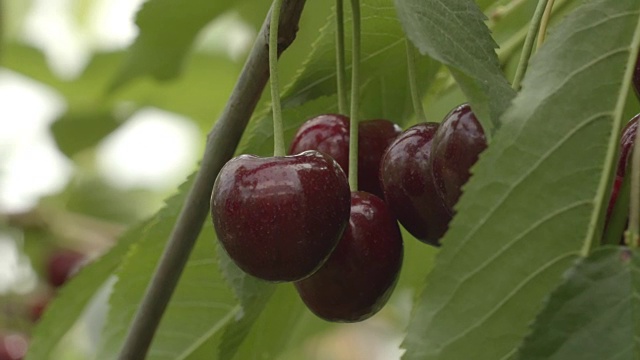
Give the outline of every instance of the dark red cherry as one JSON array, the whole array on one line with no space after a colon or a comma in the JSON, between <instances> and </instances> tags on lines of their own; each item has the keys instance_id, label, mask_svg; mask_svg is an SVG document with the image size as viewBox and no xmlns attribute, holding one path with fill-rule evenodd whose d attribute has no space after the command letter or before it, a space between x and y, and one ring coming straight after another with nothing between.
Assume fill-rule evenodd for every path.
<instances>
[{"instance_id":1,"label":"dark red cherry","mask_svg":"<svg viewBox=\"0 0 640 360\"><path fill-rule=\"evenodd\" d=\"M270 281L290 281L299 280L315 272L324 262L336 246L348 222L350 193L346 176L337 163L328 155L315 151L307 151L294 156L264 158L248 155L242 155L231 160L222 168L215 182L211 199L211 209L214 226L220 242L229 255L242 270L256 277Z\"/></svg>"},{"instance_id":2,"label":"dark red cherry","mask_svg":"<svg viewBox=\"0 0 640 360\"><path fill-rule=\"evenodd\" d=\"M317 150L332 156L346 174L348 174L349 154L349 118L343 115L335 114L323 114L305 121L299 129L294 137L289 150L289 154L297 154L307 150Z\"/></svg>"},{"instance_id":3,"label":"dark red cherry","mask_svg":"<svg viewBox=\"0 0 640 360\"><path fill-rule=\"evenodd\" d=\"M640 114L638 114L629 121L623 129L622 132L620 144L620 155L617 166L617 176L624 177L630 160L635 139L637 131L638 123L638 119L640 118Z\"/></svg>"},{"instance_id":4,"label":"dark red cherry","mask_svg":"<svg viewBox=\"0 0 640 360\"><path fill-rule=\"evenodd\" d=\"M50 255L47 265L47 274L49 283L55 287L60 287L79 270L85 260L85 255L75 251L67 249L59 250Z\"/></svg>"},{"instance_id":5,"label":"dark red cherry","mask_svg":"<svg viewBox=\"0 0 640 360\"><path fill-rule=\"evenodd\" d=\"M437 190L448 209L452 209L457 202L462 192L461 188L469 180L471 167L477 160L479 155L487 146L485 135L481 125L467 103L457 107L445 116L434 136L431 151L433 177Z\"/></svg>"},{"instance_id":6,"label":"dark red cherry","mask_svg":"<svg viewBox=\"0 0 640 360\"><path fill-rule=\"evenodd\" d=\"M359 122L358 155L359 160L358 171L358 188L363 191L368 192L384 199L384 194L380 183L379 176L381 161L386 149L398 136L402 131L399 126L387 120L381 119L370 120Z\"/></svg>"},{"instance_id":7,"label":"dark red cherry","mask_svg":"<svg viewBox=\"0 0 640 360\"><path fill-rule=\"evenodd\" d=\"M384 202L374 195L364 192L352 192L351 197L351 213L348 227L338 245L327 261L316 273L305 279L294 283L297 291L308 308L319 317L329 321L342 322L356 322L370 317L380 310L388 300L396 284L403 260L403 247L401 235L396 221Z\"/></svg>"},{"instance_id":8,"label":"dark red cherry","mask_svg":"<svg viewBox=\"0 0 640 360\"><path fill-rule=\"evenodd\" d=\"M317 150L328 154L334 158L346 173L348 173L349 157L349 118L343 115L331 114L325 114L307 120L299 129L294 138L288 153L295 154L307 150ZM401 132L400 127L390 121L381 119L363 121L359 123L358 150L358 186L360 190L366 191L382 197L383 195L378 176L380 165L380 160L386 148Z\"/></svg>"},{"instance_id":9,"label":"dark red cherry","mask_svg":"<svg viewBox=\"0 0 640 360\"><path fill-rule=\"evenodd\" d=\"M621 138L619 148L619 155L614 182L607 211L606 222L607 224L618 196L618 194L631 159L632 150L634 144L638 126L638 120L640 117L640 113L632 118L622 130Z\"/></svg>"},{"instance_id":10,"label":"dark red cherry","mask_svg":"<svg viewBox=\"0 0 640 360\"><path fill-rule=\"evenodd\" d=\"M28 339L23 335L18 333L12 332L0 332L0 360L22 360L25 356L28 349Z\"/></svg>"},{"instance_id":11,"label":"dark red cherry","mask_svg":"<svg viewBox=\"0 0 640 360\"><path fill-rule=\"evenodd\" d=\"M438 241L446 232L451 216L437 192L433 179L430 162L432 141L438 127L438 123L423 123L414 126L403 132L387 149L381 161L380 177L386 201L392 212L400 222L414 237L428 244L439 245Z\"/></svg>"},{"instance_id":12,"label":"dark red cherry","mask_svg":"<svg viewBox=\"0 0 640 360\"><path fill-rule=\"evenodd\" d=\"M35 323L39 321L46 309L46 308L51 300L51 296L47 295L41 295L33 297L29 302L28 305L28 316L31 321Z\"/></svg>"}]
</instances>

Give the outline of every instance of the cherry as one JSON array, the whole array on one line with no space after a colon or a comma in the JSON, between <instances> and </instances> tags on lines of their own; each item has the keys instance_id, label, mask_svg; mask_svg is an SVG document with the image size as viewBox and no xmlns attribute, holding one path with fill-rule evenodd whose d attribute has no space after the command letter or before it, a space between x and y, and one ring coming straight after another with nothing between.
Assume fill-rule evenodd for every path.
<instances>
[{"instance_id":1,"label":"cherry","mask_svg":"<svg viewBox=\"0 0 640 360\"><path fill-rule=\"evenodd\" d=\"M627 167L630 161L631 156L633 147L635 140L638 124L638 119L640 118L640 114L638 114L629 121L623 129L622 132L620 144L620 155L617 166L617 176L621 177L625 176Z\"/></svg>"},{"instance_id":2,"label":"cherry","mask_svg":"<svg viewBox=\"0 0 640 360\"><path fill-rule=\"evenodd\" d=\"M451 213L462 192L461 188L467 181L471 175L470 168L477 160L480 154L487 146L486 140L483 129L468 104L462 104L446 115L435 134L432 143L431 157L433 175L437 190Z\"/></svg>"},{"instance_id":3,"label":"cherry","mask_svg":"<svg viewBox=\"0 0 640 360\"><path fill-rule=\"evenodd\" d=\"M349 118L345 116L336 114L324 114L307 120L299 129L294 138L288 153L295 154L307 150L317 150L332 156L340 165L344 172L348 174L349 158ZM359 139L358 150L358 188L383 198L383 193L380 185L378 176L381 158L386 148L401 132L400 127L390 121L381 119L363 121L358 124Z\"/></svg>"},{"instance_id":4,"label":"cherry","mask_svg":"<svg viewBox=\"0 0 640 360\"><path fill-rule=\"evenodd\" d=\"M28 342L27 338L23 335L18 333L0 333L0 360L21 360L25 357L28 347Z\"/></svg>"},{"instance_id":5,"label":"cherry","mask_svg":"<svg viewBox=\"0 0 640 360\"><path fill-rule=\"evenodd\" d=\"M428 244L439 245L438 241L447 230L451 216L437 192L434 182L430 164L432 140L440 124L434 123L422 123L409 128L396 138L387 149L381 161L380 179L384 191L385 199L391 210L400 222L414 237Z\"/></svg>"},{"instance_id":6,"label":"cherry","mask_svg":"<svg viewBox=\"0 0 640 360\"><path fill-rule=\"evenodd\" d=\"M402 131L399 126L387 120L381 119L376 119L359 122L358 155L359 159L358 172L358 188L363 191L368 192L384 199L384 194L380 183L379 176L381 161L387 147L399 136Z\"/></svg>"},{"instance_id":7,"label":"cherry","mask_svg":"<svg viewBox=\"0 0 640 360\"><path fill-rule=\"evenodd\" d=\"M55 287L60 287L77 272L85 260L85 256L82 254L72 250L66 249L59 250L50 255L47 264L47 270L48 280L51 285Z\"/></svg>"},{"instance_id":8,"label":"cherry","mask_svg":"<svg viewBox=\"0 0 640 360\"><path fill-rule=\"evenodd\" d=\"M335 114L323 114L305 121L299 129L294 137L289 150L289 154L296 154L308 150L317 150L332 156L345 173L348 173L349 155L349 118L343 115Z\"/></svg>"},{"instance_id":9,"label":"cherry","mask_svg":"<svg viewBox=\"0 0 640 360\"><path fill-rule=\"evenodd\" d=\"M390 296L397 281L403 258L403 247L401 235L397 223L384 202L376 196L365 192L352 192L351 197L351 213L348 227L338 245L325 264L315 273L306 279L296 282L295 286L303 301L312 312L325 320L339 322L354 322L363 320L372 316L382 308Z\"/></svg>"},{"instance_id":10,"label":"cherry","mask_svg":"<svg viewBox=\"0 0 640 360\"><path fill-rule=\"evenodd\" d=\"M33 298L28 304L28 315L30 320L35 323L39 321L46 308L51 300L50 296L41 295Z\"/></svg>"},{"instance_id":11,"label":"cherry","mask_svg":"<svg viewBox=\"0 0 640 360\"><path fill-rule=\"evenodd\" d=\"M262 158L250 155L242 155L231 160L222 168L214 185L211 200L211 212L216 233L222 245L229 255L242 270L256 277L270 281L290 281L299 280L315 272L324 262L336 246L348 222L349 216L349 188L345 174L331 157L317 151L307 151L294 156Z\"/></svg>"},{"instance_id":12,"label":"cherry","mask_svg":"<svg viewBox=\"0 0 640 360\"><path fill-rule=\"evenodd\" d=\"M616 201L618 197L618 194L628 167L631 157L633 146L635 141L640 113L631 119L622 130L621 140L619 147L619 155L614 182L607 211L606 219L606 223L608 223Z\"/></svg>"}]
</instances>

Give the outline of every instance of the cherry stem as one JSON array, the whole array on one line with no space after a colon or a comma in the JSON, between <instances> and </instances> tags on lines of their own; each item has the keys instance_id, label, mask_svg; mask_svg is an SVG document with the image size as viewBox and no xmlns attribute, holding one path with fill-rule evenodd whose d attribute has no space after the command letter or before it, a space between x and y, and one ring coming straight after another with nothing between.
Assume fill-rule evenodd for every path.
<instances>
[{"instance_id":1,"label":"cherry stem","mask_svg":"<svg viewBox=\"0 0 640 360\"><path fill-rule=\"evenodd\" d=\"M523 28L516 32L505 41L496 52L497 52L500 63L506 62L515 52L515 51L521 47L523 42L526 37L527 31L529 29ZM563 0L557 0L553 2L556 12L564 8L571 3L571 1ZM489 22L489 30L495 30L495 23Z\"/></svg>"},{"instance_id":2,"label":"cherry stem","mask_svg":"<svg viewBox=\"0 0 640 360\"><path fill-rule=\"evenodd\" d=\"M417 70L415 56L416 58L415 50L409 39L405 38L407 62L408 77L412 101L417 120L418 123L426 122L426 115L423 108L419 90L417 82Z\"/></svg>"},{"instance_id":3,"label":"cherry stem","mask_svg":"<svg viewBox=\"0 0 640 360\"><path fill-rule=\"evenodd\" d=\"M541 20L543 16L545 9L549 0L539 0L538 4L531 21L525 41L520 59L513 82L512 88L517 91L520 89L522 79L523 79L527 69L530 57L531 57L534 45L534 41L537 33L540 27Z\"/></svg>"},{"instance_id":4,"label":"cherry stem","mask_svg":"<svg viewBox=\"0 0 640 360\"><path fill-rule=\"evenodd\" d=\"M336 16L336 51L337 85L338 106L340 114L346 114L348 101L347 96L346 74L345 57L344 30L344 17L343 0L336 0L336 8L335 12Z\"/></svg>"},{"instance_id":5,"label":"cherry stem","mask_svg":"<svg viewBox=\"0 0 640 360\"><path fill-rule=\"evenodd\" d=\"M640 232L640 136L636 136L634 142L631 163L631 173L630 196L629 222L628 229L625 235L625 241L628 246L632 248L636 248L639 246Z\"/></svg>"},{"instance_id":6,"label":"cherry stem","mask_svg":"<svg viewBox=\"0 0 640 360\"><path fill-rule=\"evenodd\" d=\"M361 33L360 14L360 7L359 0L351 0L353 24L352 57L352 77L351 98L350 121L349 165L349 183L351 191L357 191L358 187L358 113L359 105L360 51L360 37Z\"/></svg>"},{"instance_id":7,"label":"cherry stem","mask_svg":"<svg viewBox=\"0 0 640 360\"><path fill-rule=\"evenodd\" d=\"M204 154L199 169L176 222L151 280L140 303L118 358L120 360L135 360L144 359L165 310L176 287L209 212L209 199L214 182L221 168L233 155L245 128L262 94L268 79L268 58L267 45L268 21L265 21L256 40L222 114L208 135ZM281 52L285 50L294 40L301 14L305 4L305 0L287 0L283 6L283 14Z\"/></svg>"},{"instance_id":8,"label":"cherry stem","mask_svg":"<svg viewBox=\"0 0 640 360\"><path fill-rule=\"evenodd\" d=\"M536 49L539 49L543 43L546 37L547 29L551 16L552 11L555 1L556 0L549 0L545 8L541 21L540 27L538 32L537 39Z\"/></svg>"},{"instance_id":9,"label":"cherry stem","mask_svg":"<svg viewBox=\"0 0 640 360\"><path fill-rule=\"evenodd\" d=\"M274 156L285 156L285 149L283 123L280 97L278 71L278 47L280 14L282 6L283 0L274 0L271 13L269 32L269 62L270 84L273 115L274 137Z\"/></svg>"}]
</instances>

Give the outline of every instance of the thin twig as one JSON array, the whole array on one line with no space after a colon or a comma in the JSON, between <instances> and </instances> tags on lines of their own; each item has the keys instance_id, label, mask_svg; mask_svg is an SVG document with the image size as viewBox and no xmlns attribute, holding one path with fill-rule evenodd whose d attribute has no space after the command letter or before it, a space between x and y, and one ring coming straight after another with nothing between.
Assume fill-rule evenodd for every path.
<instances>
[{"instance_id":1,"label":"thin twig","mask_svg":"<svg viewBox=\"0 0 640 360\"><path fill-rule=\"evenodd\" d=\"M264 23L227 104L220 118L208 135L205 151L200 168L154 274L138 310L119 356L119 360L137 360L144 359L163 314L173 293L209 211L209 201L212 187L220 169L233 155L242 134L256 106L268 80L268 47L267 43L269 23L268 16ZM285 0L281 12L279 36L279 54L294 41L305 0Z\"/></svg>"}]
</instances>

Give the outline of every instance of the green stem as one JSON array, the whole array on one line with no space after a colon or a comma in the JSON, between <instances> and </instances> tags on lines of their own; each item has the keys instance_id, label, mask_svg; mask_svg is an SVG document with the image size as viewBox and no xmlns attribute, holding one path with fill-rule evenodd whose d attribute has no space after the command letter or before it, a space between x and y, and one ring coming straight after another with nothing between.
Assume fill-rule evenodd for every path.
<instances>
[{"instance_id":1,"label":"green stem","mask_svg":"<svg viewBox=\"0 0 640 360\"><path fill-rule=\"evenodd\" d=\"M549 0L539 0L538 4L530 24L523 48L520 60L512 86L514 90L518 91L520 89L520 85L528 66L529 60L531 56L536 35L540 26L541 20L547 4Z\"/></svg>"},{"instance_id":2,"label":"green stem","mask_svg":"<svg viewBox=\"0 0 640 360\"><path fill-rule=\"evenodd\" d=\"M347 102L348 104L347 94L345 56L344 33L344 17L343 0L336 0L336 56L337 78L337 89L339 113L342 114L346 114L347 110Z\"/></svg>"},{"instance_id":3,"label":"green stem","mask_svg":"<svg viewBox=\"0 0 640 360\"><path fill-rule=\"evenodd\" d=\"M358 187L358 113L359 105L360 51L360 37L361 33L360 16L360 7L359 0L351 0L353 22L352 59L352 75L351 98L350 121L349 166L349 183L351 191L357 191Z\"/></svg>"},{"instance_id":4,"label":"green stem","mask_svg":"<svg viewBox=\"0 0 640 360\"><path fill-rule=\"evenodd\" d=\"M503 64L521 47L523 42L526 37L528 29L526 28L522 28L515 33L505 42L501 44L500 48L496 51L501 64ZM556 0L554 6L554 11L556 12L560 11L572 2L565 0ZM490 24L489 29L493 31L494 27Z\"/></svg>"},{"instance_id":5,"label":"green stem","mask_svg":"<svg viewBox=\"0 0 640 360\"><path fill-rule=\"evenodd\" d=\"M128 333L118 358L120 360L135 360L144 359L163 314L176 287L209 212L209 199L214 182L221 168L233 155L245 128L262 94L268 79L268 45L266 41L269 23L265 21L260 31L222 114L207 137L205 150L199 169L163 252L142 300L137 307L135 318L129 326ZM283 21L281 29L281 53L294 41L305 0L285 0L283 7Z\"/></svg>"},{"instance_id":6,"label":"green stem","mask_svg":"<svg viewBox=\"0 0 640 360\"><path fill-rule=\"evenodd\" d=\"M542 17L540 27L538 32L537 39L536 49L539 49L543 43L545 39L549 22L554 4L555 0L548 0L545 10Z\"/></svg>"},{"instance_id":7,"label":"green stem","mask_svg":"<svg viewBox=\"0 0 640 360\"><path fill-rule=\"evenodd\" d=\"M274 138L274 156L284 156L285 152L283 123L280 99L278 71L278 36L280 16L283 0L274 0L271 15L269 33L269 65L270 81L271 95L273 114Z\"/></svg>"},{"instance_id":8,"label":"green stem","mask_svg":"<svg viewBox=\"0 0 640 360\"><path fill-rule=\"evenodd\" d=\"M418 123L426 122L426 115L423 108L419 91L417 83L417 71L415 57L415 51L413 46L410 42L409 39L405 39L406 50L407 56L407 66L410 90L412 98L412 101L417 120Z\"/></svg>"},{"instance_id":9,"label":"green stem","mask_svg":"<svg viewBox=\"0 0 640 360\"><path fill-rule=\"evenodd\" d=\"M630 196L629 223L625 241L629 247L636 248L640 245L638 241L640 238L640 136L636 136L633 149L631 163L631 173Z\"/></svg>"}]
</instances>

